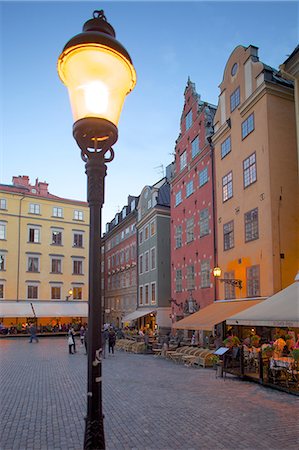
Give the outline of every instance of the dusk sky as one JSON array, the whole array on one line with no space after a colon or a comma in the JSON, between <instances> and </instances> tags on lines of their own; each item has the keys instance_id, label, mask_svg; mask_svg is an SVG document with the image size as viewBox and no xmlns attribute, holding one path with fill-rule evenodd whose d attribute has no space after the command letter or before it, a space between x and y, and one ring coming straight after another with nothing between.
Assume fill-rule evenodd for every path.
<instances>
[{"instance_id":1,"label":"dusk sky","mask_svg":"<svg viewBox=\"0 0 299 450\"><path fill-rule=\"evenodd\" d=\"M234 48L239 45L247 46L251 44L259 47L259 56L261 61L275 68L279 67L298 43L298 2L293 1L237 2L225 2L127 1L91 2L90 1L0 1L1 27L1 96L0 122L1 126L0 183L10 184L14 175L29 175L32 184L38 178L49 183L49 191L56 196L86 201L86 178L84 164L80 157L80 152L72 136L72 116L66 88L59 79L56 67L58 57L67 41L73 36L81 32L83 23L90 18L94 10L103 9L108 20L116 31L116 37L128 51L133 61L137 74L137 84L135 90L127 97L119 123L119 138L114 147L115 159L108 166L105 188L105 204L103 212L103 224L112 220L116 212L126 204L128 195L139 195L144 186L153 184L162 177L162 171L172 160L176 140L179 134L180 119L184 100L183 96L188 77L195 83L197 91L203 100L217 105L220 84L226 62Z\"/></svg>"}]
</instances>

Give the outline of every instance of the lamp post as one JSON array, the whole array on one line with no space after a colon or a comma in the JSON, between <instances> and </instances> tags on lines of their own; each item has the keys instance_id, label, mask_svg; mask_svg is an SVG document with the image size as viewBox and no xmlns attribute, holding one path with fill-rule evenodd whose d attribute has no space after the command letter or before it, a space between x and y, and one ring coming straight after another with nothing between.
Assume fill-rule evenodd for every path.
<instances>
[{"instance_id":1,"label":"lamp post","mask_svg":"<svg viewBox=\"0 0 299 450\"><path fill-rule=\"evenodd\" d=\"M106 164L114 159L114 152L111 146L117 141L118 135L117 125L123 104L126 96L134 87L136 83L136 73L130 57L126 50L115 38L115 32L113 28L107 21L103 11L94 11L93 17L84 24L82 33L75 36L66 44L58 60L58 73L63 83L67 86L74 120L73 135L81 151L81 157L86 164L87 184L87 198L90 210L89 273L89 281L88 340L87 344L88 354L87 412L84 442L84 449L105 449L104 429L102 407L102 349L101 332L102 328L101 267L101 211L104 200L104 182L107 168Z\"/></svg>"}]
</instances>

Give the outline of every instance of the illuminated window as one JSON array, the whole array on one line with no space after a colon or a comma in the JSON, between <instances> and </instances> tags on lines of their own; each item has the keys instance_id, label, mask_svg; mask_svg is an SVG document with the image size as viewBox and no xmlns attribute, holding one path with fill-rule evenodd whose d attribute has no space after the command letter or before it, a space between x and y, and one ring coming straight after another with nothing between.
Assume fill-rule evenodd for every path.
<instances>
[{"instance_id":1,"label":"illuminated window","mask_svg":"<svg viewBox=\"0 0 299 450\"><path fill-rule=\"evenodd\" d=\"M81 300L82 298L82 287L73 287L72 292L73 290L73 299L76 299Z\"/></svg>"},{"instance_id":2,"label":"illuminated window","mask_svg":"<svg viewBox=\"0 0 299 450\"><path fill-rule=\"evenodd\" d=\"M151 303L154 304L156 303L156 284L157 283L153 282L151 284Z\"/></svg>"},{"instance_id":3,"label":"illuminated window","mask_svg":"<svg viewBox=\"0 0 299 450\"><path fill-rule=\"evenodd\" d=\"M60 300L61 298L61 287L59 286L52 286L51 289L51 299L54 300Z\"/></svg>"}]
</instances>

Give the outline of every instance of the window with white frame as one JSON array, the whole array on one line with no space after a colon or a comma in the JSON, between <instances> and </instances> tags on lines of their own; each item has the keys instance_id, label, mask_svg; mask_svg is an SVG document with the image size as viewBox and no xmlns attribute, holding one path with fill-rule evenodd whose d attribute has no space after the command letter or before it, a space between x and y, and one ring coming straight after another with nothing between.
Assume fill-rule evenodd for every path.
<instances>
[{"instance_id":1,"label":"window with white frame","mask_svg":"<svg viewBox=\"0 0 299 450\"><path fill-rule=\"evenodd\" d=\"M62 272L62 259L61 257L53 256L51 258L51 273L57 274L61 274Z\"/></svg>"},{"instance_id":2,"label":"window with white frame","mask_svg":"<svg viewBox=\"0 0 299 450\"><path fill-rule=\"evenodd\" d=\"M32 255L28 255L27 258L27 271L30 272L39 272L39 262L40 264L39 256Z\"/></svg>"},{"instance_id":3,"label":"window with white frame","mask_svg":"<svg viewBox=\"0 0 299 450\"><path fill-rule=\"evenodd\" d=\"M36 225L28 225L28 242L31 243L40 243L41 241L41 227Z\"/></svg>"},{"instance_id":4,"label":"window with white frame","mask_svg":"<svg viewBox=\"0 0 299 450\"><path fill-rule=\"evenodd\" d=\"M190 217L192 218L187 219L186 224L186 242L189 243L193 241L194 239L194 217Z\"/></svg>"},{"instance_id":5,"label":"window with white frame","mask_svg":"<svg viewBox=\"0 0 299 450\"><path fill-rule=\"evenodd\" d=\"M51 299L54 300L60 300L61 298L61 286L59 285L60 286L56 285L58 286L53 285L52 287L51 285Z\"/></svg>"},{"instance_id":6,"label":"window with white frame","mask_svg":"<svg viewBox=\"0 0 299 450\"><path fill-rule=\"evenodd\" d=\"M247 242L255 240L259 238L258 216L258 208L256 208L244 214L245 226L245 242Z\"/></svg>"},{"instance_id":7,"label":"window with white frame","mask_svg":"<svg viewBox=\"0 0 299 450\"><path fill-rule=\"evenodd\" d=\"M186 185L186 195L187 199L194 191L193 186L193 180L189 181Z\"/></svg>"},{"instance_id":8,"label":"window with white frame","mask_svg":"<svg viewBox=\"0 0 299 450\"><path fill-rule=\"evenodd\" d=\"M254 114L252 113L246 120L242 122L241 128L242 132L242 139L245 139L254 129Z\"/></svg>"},{"instance_id":9,"label":"window with white frame","mask_svg":"<svg viewBox=\"0 0 299 450\"><path fill-rule=\"evenodd\" d=\"M195 276L194 265L188 265L187 268L187 289L194 289L195 287Z\"/></svg>"},{"instance_id":10,"label":"window with white frame","mask_svg":"<svg viewBox=\"0 0 299 450\"><path fill-rule=\"evenodd\" d=\"M150 225L150 233L151 237L155 235L156 231L156 224L155 220L151 222Z\"/></svg>"},{"instance_id":11,"label":"window with white frame","mask_svg":"<svg viewBox=\"0 0 299 450\"><path fill-rule=\"evenodd\" d=\"M199 172L199 185L200 187L204 185L208 182L208 169L206 166L204 169Z\"/></svg>"},{"instance_id":12,"label":"window with white frame","mask_svg":"<svg viewBox=\"0 0 299 450\"><path fill-rule=\"evenodd\" d=\"M240 87L239 87L231 94L230 99L230 109L232 113L237 107L240 103Z\"/></svg>"},{"instance_id":13,"label":"window with white frame","mask_svg":"<svg viewBox=\"0 0 299 450\"><path fill-rule=\"evenodd\" d=\"M142 274L143 272L143 255L141 255L143 254L139 255L139 274Z\"/></svg>"},{"instance_id":14,"label":"window with white frame","mask_svg":"<svg viewBox=\"0 0 299 450\"><path fill-rule=\"evenodd\" d=\"M0 280L0 299L4 299L5 298L4 295L4 282Z\"/></svg>"},{"instance_id":15,"label":"window with white frame","mask_svg":"<svg viewBox=\"0 0 299 450\"><path fill-rule=\"evenodd\" d=\"M2 251L0 251L0 271L5 271L6 269L6 252Z\"/></svg>"},{"instance_id":16,"label":"window with white frame","mask_svg":"<svg viewBox=\"0 0 299 450\"><path fill-rule=\"evenodd\" d=\"M208 260L203 260L201 263L201 288L206 288L210 287L210 261Z\"/></svg>"},{"instance_id":17,"label":"window with white frame","mask_svg":"<svg viewBox=\"0 0 299 450\"><path fill-rule=\"evenodd\" d=\"M199 212L199 223L200 233L200 237L203 237L209 234L209 211L207 207Z\"/></svg>"},{"instance_id":18,"label":"window with white frame","mask_svg":"<svg viewBox=\"0 0 299 450\"><path fill-rule=\"evenodd\" d=\"M38 284L28 284L27 287L27 299L38 299Z\"/></svg>"},{"instance_id":19,"label":"window with white frame","mask_svg":"<svg viewBox=\"0 0 299 450\"><path fill-rule=\"evenodd\" d=\"M236 297L235 292L235 286L228 283L224 283L224 296L226 300L233 299L237 298ZM225 272L223 278L226 279L235 279L235 275L234 271L229 271L231 272Z\"/></svg>"},{"instance_id":20,"label":"window with white frame","mask_svg":"<svg viewBox=\"0 0 299 450\"><path fill-rule=\"evenodd\" d=\"M53 216L56 217L62 218L63 216L63 208L59 207L53 207Z\"/></svg>"},{"instance_id":21,"label":"window with white frame","mask_svg":"<svg viewBox=\"0 0 299 450\"><path fill-rule=\"evenodd\" d=\"M147 225L144 230L144 234L145 236L144 237L146 241L149 237L149 226Z\"/></svg>"},{"instance_id":22,"label":"window with white frame","mask_svg":"<svg viewBox=\"0 0 299 450\"><path fill-rule=\"evenodd\" d=\"M222 194L223 202L224 202L233 197L233 186L232 171L229 172L229 173L225 175L222 179Z\"/></svg>"},{"instance_id":23,"label":"window with white frame","mask_svg":"<svg viewBox=\"0 0 299 450\"><path fill-rule=\"evenodd\" d=\"M224 158L229 152L230 154L231 148L231 138L230 136L225 139L225 140L221 145L221 158Z\"/></svg>"},{"instance_id":24,"label":"window with white frame","mask_svg":"<svg viewBox=\"0 0 299 450\"><path fill-rule=\"evenodd\" d=\"M175 227L175 234L176 248L181 248L182 246L182 227L183 226L179 225Z\"/></svg>"},{"instance_id":25,"label":"window with white frame","mask_svg":"<svg viewBox=\"0 0 299 450\"><path fill-rule=\"evenodd\" d=\"M74 217L73 215L74 220L83 221L84 219L84 214L82 210L74 210Z\"/></svg>"},{"instance_id":26,"label":"window with white frame","mask_svg":"<svg viewBox=\"0 0 299 450\"><path fill-rule=\"evenodd\" d=\"M62 234L63 230L61 229L51 228L51 244L54 245L62 245Z\"/></svg>"},{"instance_id":27,"label":"window with white frame","mask_svg":"<svg viewBox=\"0 0 299 450\"><path fill-rule=\"evenodd\" d=\"M78 258L78 259L73 258L73 274L76 275L83 275L83 260Z\"/></svg>"},{"instance_id":28,"label":"window with white frame","mask_svg":"<svg viewBox=\"0 0 299 450\"><path fill-rule=\"evenodd\" d=\"M156 267L156 248L154 247L153 248L152 247L150 251L151 259L150 257L151 261L151 270L154 270Z\"/></svg>"},{"instance_id":29,"label":"window with white frame","mask_svg":"<svg viewBox=\"0 0 299 450\"><path fill-rule=\"evenodd\" d=\"M82 248L83 248L83 232L77 231L73 231L73 247Z\"/></svg>"},{"instance_id":30,"label":"window with white frame","mask_svg":"<svg viewBox=\"0 0 299 450\"><path fill-rule=\"evenodd\" d=\"M156 304L156 284L157 283L153 282L151 284L151 302L152 304Z\"/></svg>"},{"instance_id":31,"label":"window with white frame","mask_svg":"<svg viewBox=\"0 0 299 450\"><path fill-rule=\"evenodd\" d=\"M177 269L176 272L176 277L175 281L176 287L176 292L182 292L182 269Z\"/></svg>"},{"instance_id":32,"label":"window with white frame","mask_svg":"<svg viewBox=\"0 0 299 450\"><path fill-rule=\"evenodd\" d=\"M243 172L244 188L245 188L252 184L257 180L256 161L256 153L253 153L247 158L243 161Z\"/></svg>"},{"instance_id":33,"label":"window with white frame","mask_svg":"<svg viewBox=\"0 0 299 450\"><path fill-rule=\"evenodd\" d=\"M185 119L186 129L186 130L190 129L190 128L192 125L192 110L190 110L186 115Z\"/></svg>"},{"instance_id":34,"label":"window with white frame","mask_svg":"<svg viewBox=\"0 0 299 450\"><path fill-rule=\"evenodd\" d=\"M199 136L197 136L191 143L191 150L192 158L193 158L200 152L199 143Z\"/></svg>"},{"instance_id":35,"label":"window with white frame","mask_svg":"<svg viewBox=\"0 0 299 450\"><path fill-rule=\"evenodd\" d=\"M6 228L7 224L4 222L0 222L0 240L6 240Z\"/></svg>"},{"instance_id":36,"label":"window with white frame","mask_svg":"<svg viewBox=\"0 0 299 450\"><path fill-rule=\"evenodd\" d=\"M234 247L234 222L233 220L223 225L223 237L224 247L224 251L228 250Z\"/></svg>"},{"instance_id":37,"label":"window with white frame","mask_svg":"<svg viewBox=\"0 0 299 450\"><path fill-rule=\"evenodd\" d=\"M187 154L186 149L180 156L180 171L182 171L187 165Z\"/></svg>"},{"instance_id":38,"label":"window with white frame","mask_svg":"<svg viewBox=\"0 0 299 450\"><path fill-rule=\"evenodd\" d=\"M142 305L143 303L143 286L139 286L139 304Z\"/></svg>"},{"instance_id":39,"label":"window with white frame","mask_svg":"<svg viewBox=\"0 0 299 450\"><path fill-rule=\"evenodd\" d=\"M149 286L147 283L145 286L145 304L149 304Z\"/></svg>"},{"instance_id":40,"label":"window with white frame","mask_svg":"<svg viewBox=\"0 0 299 450\"><path fill-rule=\"evenodd\" d=\"M250 267L247 267L246 272L247 297L253 297L260 296L260 266L258 265L254 265Z\"/></svg>"},{"instance_id":41,"label":"window with white frame","mask_svg":"<svg viewBox=\"0 0 299 450\"><path fill-rule=\"evenodd\" d=\"M175 206L178 206L182 201L182 193L183 192L179 191L176 193L175 200Z\"/></svg>"},{"instance_id":42,"label":"window with white frame","mask_svg":"<svg viewBox=\"0 0 299 450\"><path fill-rule=\"evenodd\" d=\"M29 206L29 212L30 214L34 214L39 215L40 213L40 204L30 203Z\"/></svg>"},{"instance_id":43,"label":"window with white frame","mask_svg":"<svg viewBox=\"0 0 299 450\"><path fill-rule=\"evenodd\" d=\"M6 210L7 208L7 202L5 198L0 198L0 209L2 210Z\"/></svg>"},{"instance_id":44,"label":"window with white frame","mask_svg":"<svg viewBox=\"0 0 299 450\"><path fill-rule=\"evenodd\" d=\"M142 228L139 232L139 244L142 244L143 242L143 232Z\"/></svg>"},{"instance_id":45,"label":"window with white frame","mask_svg":"<svg viewBox=\"0 0 299 450\"><path fill-rule=\"evenodd\" d=\"M149 270L149 251L146 251L145 254L145 272L148 272Z\"/></svg>"},{"instance_id":46,"label":"window with white frame","mask_svg":"<svg viewBox=\"0 0 299 450\"><path fill-rule=\"evenodd\" d=\"M75 286L72 288L73 294L73 299L76 300L82 300L82 294L83 290L81 286Z\"/></svg>"}]
</instances>

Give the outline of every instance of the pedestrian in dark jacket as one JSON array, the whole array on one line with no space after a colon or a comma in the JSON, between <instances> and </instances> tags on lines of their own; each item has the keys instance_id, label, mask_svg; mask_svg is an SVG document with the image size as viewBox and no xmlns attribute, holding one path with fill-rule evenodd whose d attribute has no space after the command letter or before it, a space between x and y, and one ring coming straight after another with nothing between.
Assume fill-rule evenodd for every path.
<instances>
[{"instance_id":1,"label":"pedestrian in dark jacket","mask_svg":"<svg viewBox=\"0 0 299 450\"><path fill-rule=\"evenodd\" d=\"M108 345L109 355L112 351L112 354L114 354L114 348L116 341L116 336L115 331L111 328L110 327L108 338Z\"/></svg>"},{"instance_id":2,"label":"pedestrian in dark jacket","mask_svg":"<svg viewBox=\"0 0 299 450\"><path fill-rule=\"evenodd\" d=\"M36 328L33 323L32 323L29 328L30 336L29 344L30 342L31 344L34 339L37 343L38 341L38 337L37 339L36 332L37 332Z\"/></svg>"}]
</instances>

